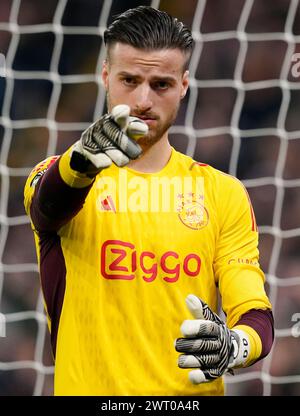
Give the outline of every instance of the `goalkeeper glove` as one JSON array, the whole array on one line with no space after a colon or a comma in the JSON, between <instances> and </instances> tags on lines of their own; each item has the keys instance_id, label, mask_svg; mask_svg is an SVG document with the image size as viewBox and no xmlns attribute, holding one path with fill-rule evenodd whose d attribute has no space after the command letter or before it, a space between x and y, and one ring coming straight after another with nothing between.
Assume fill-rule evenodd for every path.
<instances>
[{"instance_id":1,"label":"goalkeeper glove","mask_svg":"<svg viewBox=\"0 0 300 416\"><path fill-rule=\"evenodd\" d=\"M210 309L206 303L194 295L188 295L186 299L186 303L193 316L197 319L191 320L185 320L181 327L181 331L185 338L178 338L175 344L176 352L184 353L178 357L178 366L181 368L198 368L189 372L189 378L192 383L197 384L211 381L223 375L227 370L244 365L249 355L250 347L248 336L244 331L237 329L230 330L222 320Z\"/></svg>"},{"instance_id":2,"label":"goalkeeper glove","mask_svg":"<svg viewBox=\"0 0 300 416\"><path fill-rule=\"evenodd\" d=\"M136 140L148 133L148 128L147 124L138 118L129 116L130 112L129 106L121 104L113 108L111 114L106 114L86 129L82 134L80 139L73 146L71 153L71 158L70 165L72 169L78 172L87 174L90 178L98 174L101 170L110 166L113 161L118 166L125 166L130 160L135 159L141 154L142 150L135 140Z\"/></svg>"}]
</instances>

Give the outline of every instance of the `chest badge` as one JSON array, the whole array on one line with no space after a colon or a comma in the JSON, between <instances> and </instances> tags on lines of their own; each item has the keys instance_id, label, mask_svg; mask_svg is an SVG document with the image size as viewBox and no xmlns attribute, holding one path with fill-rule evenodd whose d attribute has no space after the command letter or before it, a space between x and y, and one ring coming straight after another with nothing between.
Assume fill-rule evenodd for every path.
<instances>
[{"instance_id":1,"label":"chest badge","mask_svg":"<svg viewBox=\"0 0 300 416\"><path fill-rule=\"evenodd\" d=\"M182 194L178 194L178 205L177 210L179 218L184 225L194 230L199 230L207 226L209 219L209 214L203 203L203 196L199 195L198 198L194 193L190 193L186 195Z\"/></svg>"}]
</instances>

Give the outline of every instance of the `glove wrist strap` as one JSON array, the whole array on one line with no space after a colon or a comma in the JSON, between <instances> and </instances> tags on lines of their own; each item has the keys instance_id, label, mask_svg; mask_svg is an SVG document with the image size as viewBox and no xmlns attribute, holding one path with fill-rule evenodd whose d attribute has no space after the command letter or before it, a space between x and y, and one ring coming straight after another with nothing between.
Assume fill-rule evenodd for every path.
<instances>
[{"instance_id":1,"label":"glove wrist strap","mask_svg":"<svg viewBox=\"0 0 300 416\"><path fill-rule=\"evenodd\" d=\"M89 186L94 180L94 178L90 178L85 174L84 174L72 169L70 165L70 160L71 154L73 147L71 147L62 155L59 161L59 172L62 179L68 186L75 188L83 188Z\"/></svg>"},{"instance_id":2,"label":"glove wrist strap","mask_svg":"<svg viewBox=\"0 0 300 416\"><path fill-rule=\"evenodd\" d=\"M229 363L228 368L232 368L243 367L246 363L250 354L250 343L248 335L243 331L239 329L234 329L230 331L231 333L231 337L233 349L231 355Z\"/></svg>"},{"instance_id":3,"label":"glove wrist strap","mask_svg":"<svg viewBox=\"0 0 300 416\"><path fill-rule=\"evenodd\" d=\"M84 156L81 142L79 139L72 147L71 153L70 156L70 165L71 169L81 174L85 174L87 178L93 178L103 169L101 168L98 169Z\"/></svg>"}]
</instances>

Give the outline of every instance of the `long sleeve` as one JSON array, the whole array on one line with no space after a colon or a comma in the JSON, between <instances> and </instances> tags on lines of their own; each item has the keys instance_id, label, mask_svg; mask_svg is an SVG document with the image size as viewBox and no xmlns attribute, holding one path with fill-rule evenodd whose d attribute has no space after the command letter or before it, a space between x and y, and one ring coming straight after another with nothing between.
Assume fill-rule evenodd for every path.
<instances>
[{"instance_id":1,"label":"long sleeve","mask_svg":"<svg viewBox=\"0 0 300 416\"><path fill-rule=\"evenodd\" d=\"M68 164L70 149L61 156L55 156L47 159L36 166L28 177L25 187L24 196L24 203L26 212L30 217L35 230L42 232L42 231L55 232L72 219L81 209L94 181L87 177L74 171L70 168Z\"/></svg>"},{"instance_id":2,"label":"long sleeve","mask_svg":"<svg viewBox=\"0 0 300 416\"><path fill-rule=\"evenodd\" d=\"M265 276L259 264L258 235L255 219L251 204L246 191L243 186L238 180L227 175L221 175L222 181L218 189L219 201L220 200L218 213L220 220L220 230L217 241L214 263L214 267L216 282L219 288L222 299L222 307L227 317L227 323L229 327L233 327L244 313L252 309L271 309L271 305L264 288Z\"/></svg>"},{"instance_id":3,"label":"long sleeve","mask_svg":"<svg viewBox=\"0 0 300 416\"><path fill-rule=\"evenodd\" d=\"M268 309L264 310L260 309L252 309L241 316L241 317L237 323L234 327L234 329L242 330L247 333L251 347L249 356L247 360L246 365L247 366L251 365L267 356L271 349L274 339L274 320L273 316L272 311Z\"/></svg>"}]
</instances>

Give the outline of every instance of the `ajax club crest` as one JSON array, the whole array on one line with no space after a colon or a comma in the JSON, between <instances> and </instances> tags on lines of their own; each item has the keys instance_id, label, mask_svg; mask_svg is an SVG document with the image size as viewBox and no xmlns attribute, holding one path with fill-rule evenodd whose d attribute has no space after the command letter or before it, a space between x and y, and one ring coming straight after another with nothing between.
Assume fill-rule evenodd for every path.
<instances>
[{"instance_id":1,"label":"ajax club crest","mask_svg":"<svg viewBox=\"0 0 300 416\"><path fill-rule=\"evenodd\" d=\"M178 197L178 206L177 210L179 218L183 224L190 228L195 230L199 230L203 228L207 225L209 220L209 216L208 212L203 203L203 198L202 194L197 197L194 193L190 193L186 196L179 194Z\"/></svg>"}]
</instances>

